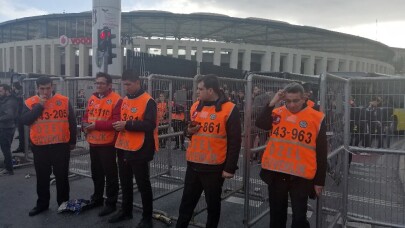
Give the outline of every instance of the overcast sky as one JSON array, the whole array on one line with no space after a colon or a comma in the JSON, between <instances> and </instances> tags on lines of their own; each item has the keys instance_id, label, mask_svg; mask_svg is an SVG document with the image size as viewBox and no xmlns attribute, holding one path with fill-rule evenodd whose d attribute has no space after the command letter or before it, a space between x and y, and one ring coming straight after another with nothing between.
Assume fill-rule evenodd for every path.
<instances>
[{"instance_id":1,"label":"overcast sky","mask_svg":"<svg viewBox=\"0 0 405 228\"><path fill-rule=\"evenodd\" d=\"M161 10L178 13L206 12L224 14L229 16L242 18L251 17L264 18L283 21L294 24L316 27L357 35L381 42L390 46L405 48L405 0L197 0L122 0L122 11L143 10ZM92 10L92 0L70 0L66 1L44 0L0 0L0 22L23 17L53 13L74 13Z\"/></svg>"}]
</instances>

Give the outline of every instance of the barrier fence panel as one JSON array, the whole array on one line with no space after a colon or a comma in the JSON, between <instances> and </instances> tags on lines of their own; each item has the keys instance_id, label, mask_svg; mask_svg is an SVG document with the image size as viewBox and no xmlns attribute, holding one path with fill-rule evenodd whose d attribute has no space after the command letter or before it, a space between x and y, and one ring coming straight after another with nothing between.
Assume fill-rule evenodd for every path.
<instances>
[{"instance_id":1,"label":"barrier fence panel","mask_svg":"<svg viewBox=\"0 0 405 228\"><path fill-rule=\"evenodd\" d=\"M344 119L347 108L346 102L347 98L345 92L347 88L347 80L330 74L324 74L321 76L320 91L320 100L321 110L325 115L325 120L327 131L328 152L327 161L328 163L325 187L323 194L318 200L317 213L317 227L334 227L342 217L342 211L344 207L344 198L342 197L344 193L344 169L347 168L347 162L345 162L345 123Z\"/></svg>"},{"instance_id":2,"label":"barrier fence panel","mask_svg":"<svg viewBox=\"0 0 405 228\"><path fill-rule=\"evenodd\" d=\"M405 137L404 132L405 114L405 79L393 77L382 77L378 78L350 78L350 90L353 101L350 118L351 141L350 151L354 154L350 167L347 181L348 185L348 220L353 221L388 227L405 227L405 158Z\"/></svg>"},{"instance_id":3,"label":"barrier fence panel","mask_svg":"<svg viewBox=\"0 0 405 228\"><path fill-rule=\"evenodd\" d=\"M291 80L251 74L247 78L247 84L245 92L246 95L244 111L244 168L244 214L244 224L246 228L252 226L267 214L269 213L268 190L267 185L260 179L259 174L261 167L261 159L268 137L268 132L261 130L255 126L255 121L261 111L279 89L292 82Z\"/></svg>"}]
</instances>

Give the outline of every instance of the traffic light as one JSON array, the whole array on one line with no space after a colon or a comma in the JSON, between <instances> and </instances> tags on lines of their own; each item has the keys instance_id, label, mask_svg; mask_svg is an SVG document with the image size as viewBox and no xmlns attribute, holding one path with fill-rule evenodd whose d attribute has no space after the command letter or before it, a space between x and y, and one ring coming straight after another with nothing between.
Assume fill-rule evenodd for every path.
<instances>
[{"instance_id":1,"label":"traffic light","mask_svg":"<svg viewBox=\"0 0 405 228\"><path fill-rule=\"evenodd\" d=\"M111 34L111 29L110 32L110 36L108 38L108 64L112 64L112 59L117 57L118 56L114 53L112 53L112 49L117 47L116 46L116 45L112 43L112 39L116 38L116 35L115 34Z\"/></svg>"},{"instance_id":2,"label":"traffic light","mask_svg":"<svg viewBox=\"0 0 405 228\"><path fill-rule=\"evenodd\" d=\"M109 38L111 35L111 29L105 27L102 29L98 29L98 51L102 52L106 52L108 50L108 46Z\"/></svg>"}]
</instances>

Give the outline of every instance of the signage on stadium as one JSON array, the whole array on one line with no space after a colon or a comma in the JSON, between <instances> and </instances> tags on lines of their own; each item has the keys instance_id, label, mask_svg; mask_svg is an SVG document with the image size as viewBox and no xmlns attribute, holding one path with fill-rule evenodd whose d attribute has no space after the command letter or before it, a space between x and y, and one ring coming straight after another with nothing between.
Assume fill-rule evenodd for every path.
<instances>
[{"instance_id":1,"label":"signage on stadium","mask_svg":"<svg viewBox=\"0 0 405 228\"><path fill-rule=\"evenodd\" d=\"M69 38L65 35L61 35L59 39L60 44L62 47L66 47L69 43L71 43L75 45L83 44L86 45L91 45L92 43L92 38L90 37L85 37Z\"/></svg>"}]
</instances>

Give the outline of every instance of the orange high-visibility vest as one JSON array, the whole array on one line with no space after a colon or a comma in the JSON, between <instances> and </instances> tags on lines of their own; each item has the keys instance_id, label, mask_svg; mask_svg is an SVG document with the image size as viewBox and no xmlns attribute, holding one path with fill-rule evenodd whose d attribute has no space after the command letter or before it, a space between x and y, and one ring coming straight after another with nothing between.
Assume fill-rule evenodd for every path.
<instances>
[{"instance_id":1,"label":"orange high-visibility vest","mask_svg":"<svg viewBox=\"0 0 405 228\"><path fill-rule=\"evenodd\" d=\"M321 123L324 117L324 114L308 107L293 115L285 106L282 106L273 110L272 115L273 120L272 129L270 132L270 138L262 158L262 168L265 169L289 174L307 179L313 179L315 175L317 167L316 156L316 141L320 128Z\"/></svg>"},{"instance_id":2,"label":"orange high-visibility vest","mask_svg":"<svg viewBox=\"0 0 405 228\"><path fill-rule=\"evenodd\" d=\"M68 119L69 113L69 102L68 98L59 94L56 94L44 103L44 109L41 116L30 126L30 138L31 142L35 145L44 145L61 143L65 143L69 142L70 138L70 132ZM25 102L26 106L31 110L36 103L37 105L40 101L40 97L37 95L27 99Z\"/></svg>"},{"instance_id":3,"label":"orange high-visibility vest","mask_svg":"<svg viewBox=\"0 0 405 228\"><path fill-rule=\"evenodd\" d=\"M185 116L184 112L178 113L177 114L174 110L174 102L172 102L172 107L173 105L172 112L172 120L178 120L183 121L185 120Z\"/></svg>"},{"instance_id":4,"label":"orange high-visibility vest","mask_svg":"<svg viewBox=\"0 0 405 228\"><path fill-rule=\"evenodd\" d=\"M217 165L224 163L226 158L227 148L227 144L226 123L231 113L235 106L232 102L227 102L222 105L222 110L219 112L215 112L215 106L204 106L200 112L195 111L200 101L196 101L192 106L190 112L191 120L201 123L201 127L198 132L192 135L191 141L186 153L186 159L192 162L204 164Z\"/></svg>"},{"instance_id":5,"label":"orange high-visibility vest","mask_svg":"<svg viewBox=\"0 0 405 228\"><path fill-rule=\"evenodd\" d=\"M167 112L167 108L168 108L167 102L158 102L157 105L157 116L159 124L166 123L167 121L167 119L165 119L165 116Z\"/></svg>"},{"instance_id":6,"label":"orange high-visibility vest","mask_svg":"<svg viewBox=\"0 0 405 228\"><path fill-rule=\"evenodd\" d=\"M147 93L145 92L138 97L133 99L129 99L126 96L123 100L121 108L121 121L140 120L140 121L144 120L144 117L148 101L153 98ZM115 147L119 149L130 151L138 151L143 146L145 138L145 132L128 131L124 129L124 130L119 132L116 142ZM156 127L154 130L155 151L157 151L159 147L158 136L158 129L157 127L158 123L156 119Z\"/></svg>"},{"instance_id":7,"label":"orange high-visibility vest","mask_svg":"<svg viewBox=\"0 0 405 228\"><path fill-rule=\"evenodd\" d=\"M113 111L116 105L120 98L120 95L114 92L110 92L107 96L100 99L94 95L91 96L88 102L87 108L88 116L88 122L91 123L98 121L106 121L112 118ZM116 134L117 134L115 130L105 130L101 131L97 130L92 130L87 132L86 140L91 144L107 144L111 143L115 140Z\"/></svg>"},{"instance_id":8,"label":"orange high-visibility vest","mask_svg":"<svg viewBox=\"0 0 405 228\"><path fill-rule=\"evenodd\" d=\"M311 100L308 99L306 103L308 107L309 107L313 108L315 105L315 103Z\"/></svg>"}]
</instances>

